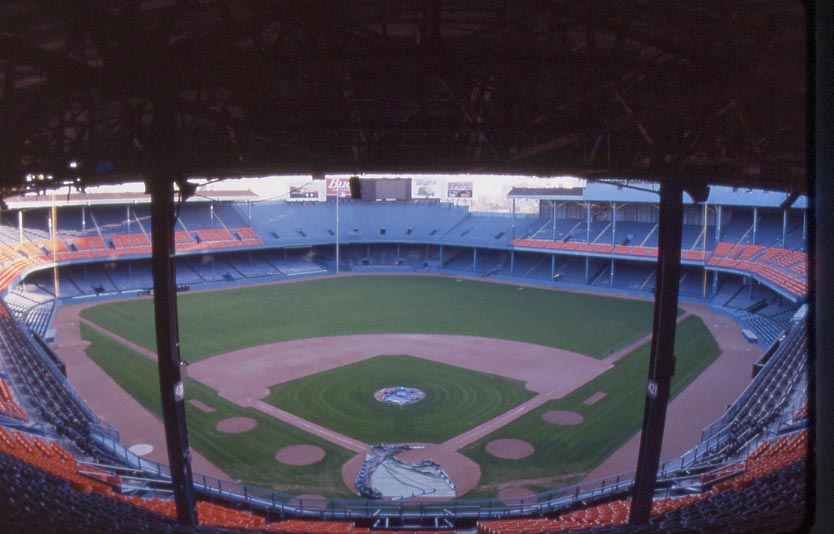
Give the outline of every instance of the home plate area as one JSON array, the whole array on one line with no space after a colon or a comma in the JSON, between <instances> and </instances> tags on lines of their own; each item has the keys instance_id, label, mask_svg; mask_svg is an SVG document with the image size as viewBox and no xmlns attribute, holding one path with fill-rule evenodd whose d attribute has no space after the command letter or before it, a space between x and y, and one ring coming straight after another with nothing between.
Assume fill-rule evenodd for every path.
<instances>
[{"instance_id":1,"label":"home plate area","mask_svg":"<svg viewBox=\"0 0 834 534\"><path fill-rule=\"evenodd\" d=\"M411 463L400 460L395 457L398 453L410 450L420 449L424 447L404 444L381 444L372 446L372 452L367 454L356 478L356 486L361 495L371 498L389 498L393 500L418 496L426 496L452 499L455 495L455 485L440 465L429 459Z\"/></svg>"}]
</instances>

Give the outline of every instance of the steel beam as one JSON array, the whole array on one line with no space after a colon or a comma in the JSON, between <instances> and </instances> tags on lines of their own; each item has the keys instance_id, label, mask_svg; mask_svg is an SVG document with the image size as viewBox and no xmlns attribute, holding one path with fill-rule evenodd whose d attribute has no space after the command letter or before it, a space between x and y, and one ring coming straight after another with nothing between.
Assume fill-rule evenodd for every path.
<instances>
[{"instance_id":1,"label":"steel beam","mask_svg":"<svg viewBox=\"0 0 834 534\"><path fill-rule=\"evenodd\" d=\"M808 405L811 410L808 492L810 498L806 510L806 518L815 524L807 531L815 534L829 532L834 524L834 457L831 453L834 448L834 396L830 394L834 386L834 312L834 248L830 232L834 222L834 179L834 116L830 112L834 103L834 95L830 89L834 83L834 69L830 60L831 52L834 48L834 5L829 2L816 2L814 69L809 75L809 85L812 90L809 106L813 107L816 118L813 133L811 160L815 195L808 220L808 210L803 211L803 238L809 254L809 265L810 313L809 348L812 385Z\"/></svg>"},{"instance_id":2,"label":"steel beam","mask_svg":"<svg viewBox=\"0 0 834 534\"><path fill-rule=\"evenodd\" d=\"M649 518L655 488L671 382L675 370L674 345L678 302L683 208L681 180L667 180L661 184L660 197L659 240L651 350L643 421L630 515L630 524L646 524Z\"/></svg>"},{"instance_id":3,"label":"steel beam","mask_svg":"<svg viewBox=\"0 0 834 534\"><path fill-rule=\"evenodd\" d=\"M147 182L151 195L152 259L157 354L164 427L178 523L184 526L197 526L196 501L194 493L184 403L184 386L179 348L177 303L174 258L174 223L173 176L155 175Z\"/></svg>"}]
</instances>

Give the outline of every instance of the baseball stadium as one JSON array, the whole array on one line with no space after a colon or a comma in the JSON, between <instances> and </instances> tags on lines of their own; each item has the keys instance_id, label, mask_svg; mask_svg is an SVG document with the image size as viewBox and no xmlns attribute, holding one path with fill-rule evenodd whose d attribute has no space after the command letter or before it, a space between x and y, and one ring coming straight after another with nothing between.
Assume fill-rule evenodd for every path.
<instances>
[{"instance_id":1,"label":"baseball stadium","mask_svg":"<svg viewBox=\"0 0 834 534\"><path fill-rule=\"evenodd\" d=\"M401 47L409 38L450 64L484 58L460 42L506 31L535 54L569 47L566 57L613 53L688 65L689 53L667 51L647 22L670 22L660 10L613 22L610 12L572 16L544 10L432 1L388 9L372 1L346 5L341 19L240 3L180 3L91 2L87 13L0 1L0 20L21 20L20 35L2 34L4 155L0 215L0 523L8 532L280 532L288 534L535 534L547 532L794 532L813 523L816 426L814 345L819 191L806 186L803 132L784 108L764 123L743 111L750 102L778 107L785 94L704 94L674 105L702 107L715 115L711 133L744 131L747 141L725 139L721 155L697 153L701 124L656 161L664 124L687 119L651 114L673 95L642 101L625 88L632 78L604 83L607 105L593 91L532 124L526 106L492 102L526 94L545 103L565 89L540 62L494 50L502 66L478 86L481 112L462 111L467 124L486 124L460 146L431 97L404 119L393 120L409 100L397 79L428 79L441 65L362 49L379 85L390 84L387 97L337 68L357 51L306 33L313 21L362 41L381 31ZM758 15L759 1L732 18L744 30L770 28L762 65L770 65L806 41L794 5L776 0L764 3L787 22ZM123 39L111 31L98 34L97 17L119 26L134 15L153 52L132 71L112 76L104 43ZM299 57L264 94L224 90L230 62L241 61L242 85L261 60L251 42L265 50ZM233 61L211 37L216 19L255 24L230 45L242 56ZM347 75L336 92L355 106L320 120L308 116L331 100L328 69ZM594 125L554 139L527 137L527 128L570 128L564 117ZM207 63L176 72L175 43ZM691 17L721 17L695 2L669 4ZM63 99L32 112L62 82L74 88ZM181 96L173 100L133 75L164 73L155 83ZM271 105L284 109L289 130L270 130ZM48 138L55 128L73 132L60 154ZM576 29L551 42L543 21ZM468 83L449 71L445 100ZM741 58L761 50L742 36L735 43ZM512 89L506 66L518 63L517 82L537 90ZM693 76L717 76L701 55ZM73 91L88 88L105 99L77 100ZM63 60L45 36L67 42ZM122 95L122 75L137 86ZM75 75L61 61L85 65ZM771 140L773 121L785 123Z\"/></svg>"}]
</instances>

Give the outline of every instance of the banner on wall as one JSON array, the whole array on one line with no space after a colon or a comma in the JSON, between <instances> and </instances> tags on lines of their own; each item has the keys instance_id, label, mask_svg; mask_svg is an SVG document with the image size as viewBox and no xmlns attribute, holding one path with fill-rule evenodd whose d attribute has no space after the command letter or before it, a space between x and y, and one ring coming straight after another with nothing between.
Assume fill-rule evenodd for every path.
<instances>
[{"instance_id":1,"label":"banner on wall","mask_svg":"<svg viewBox=\"0 0 834 534\"><path fill-rule=\"evenodd\" d=\"M312 184L306 184L299 186L290 185L289 198L293 200L319 200L319 191L317 185L310 183Z\"/></svg>"},{"instance_id":2,"label":"banner on wall","mask_svg":"<svg viewBox=\"0 0 834 534\"><path fill-rule=\"evenodd\" d=\"M350 189L349 178L346 177L342 178L331 178L329 177L325 179L326 183L326 197L334 197L338 196L343 198L350 196Z\"/></svg>"},{"instance_id":3,"label":"banner on wall","mask_svg":"<svg viewBox=\"0 0 834 534\"><path fill-rule=\"evenodd\" d=\"M447 188L447 198L473 198L473 182L469 181L467 182L449 182Z\"/></svg>"},{"instance_id":4,"label":"banner on wall","mask_svg":"<svg viewBox=\"0 0 834 534\"><path fill-rule=\"evenodd\" d=\"M434 178L414 178L412 181L412 199L439 199L441 196L441 187L438 179Z\"/></svg>"}]
</instances>

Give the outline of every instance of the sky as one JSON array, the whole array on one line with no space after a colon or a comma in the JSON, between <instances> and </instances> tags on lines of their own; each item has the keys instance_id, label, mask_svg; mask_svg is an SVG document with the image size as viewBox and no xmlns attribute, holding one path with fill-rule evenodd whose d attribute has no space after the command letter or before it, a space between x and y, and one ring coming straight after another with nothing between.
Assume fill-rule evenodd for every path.
<instances>
[{"instance_id":1,"label":"sky","mask_svg":"<svg viewBox=\"0 0 834 534\"><path fill-rule=\"evenodd\" d=\"M585 181L574 177L539 177L515 175L438 174L434 175L423 175L361 174L361 178L432 178L441 183L473 181L473 199L468 202L473 210L484 211L509 211L510 203L506 196L511 187L574 187L583 185ZM249 190L264 199L283 200L289 198L289 186L299 186L312 182L312 177L308 175L287 175L281 176L251 177L236 179L227 179L202 185L198 189L198 194L211 197L211 191L234 190ZM145 190L144 184L139 182L112 186L104 186L87 189L87 193L125 192L141 192ZM329 178L347 178L351 175L330 175ZM190 180L200 184L206 180Z\"/></svg>"}]
</instances>

